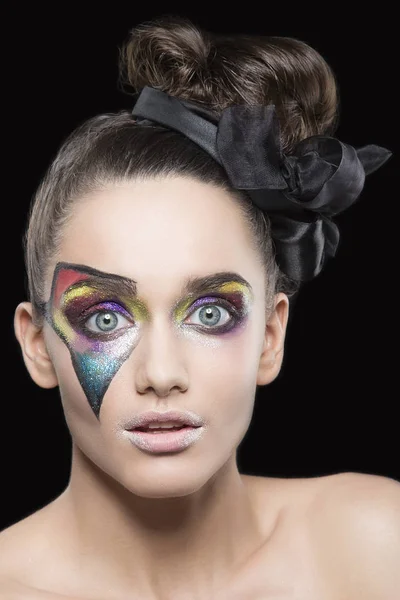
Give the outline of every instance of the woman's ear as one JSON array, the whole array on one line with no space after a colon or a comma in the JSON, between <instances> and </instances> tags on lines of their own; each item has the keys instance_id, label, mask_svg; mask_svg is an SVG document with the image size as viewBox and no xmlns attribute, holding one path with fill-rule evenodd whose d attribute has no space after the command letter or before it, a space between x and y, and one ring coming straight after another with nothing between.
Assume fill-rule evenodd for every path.
<instances>
[{"instance_id":1,"label":"woman's ear","mask_svg":"<svg viewBox=\"0 0 400 600\"><path fill-rule=\"evenodd\" d=\"M45 343L43 327L39 327L33 323L33 315L32 304L28 302L23 302L18 305L15 312L14 323L15 334L22 350L24 361L30 375L36 384L43 388L52 388L58 385L57 377Z\"/></svg>"},{"instance_id":2,"label":"woman's ear","mask_svg":"<svg viewBox=\"0 0 400 600\"><path fill-rule=\"evenodd\" d=\"M260 360L257 379L257 385L262 386L269 384L278 376L282 365L284 349L285 336L289 313L289 301L287 296L282 293L278 293L275 298L274 308L271 314L266 325L264 344Z\"/></svg>"}]
</instances>

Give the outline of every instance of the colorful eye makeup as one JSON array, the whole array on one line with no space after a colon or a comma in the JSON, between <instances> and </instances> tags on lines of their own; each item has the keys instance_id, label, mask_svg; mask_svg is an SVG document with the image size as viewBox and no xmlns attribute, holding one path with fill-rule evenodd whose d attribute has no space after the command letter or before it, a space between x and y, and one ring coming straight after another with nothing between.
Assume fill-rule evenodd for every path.
<instances>
[{"instance_id":1,"label":"colorful eye makeup","mask_svg":"<svg viewBox=\"0 0 400 600\"><path fill-rule=\"evenodd\" d=\"M137 297L136 282L128 278L104 272L82 265L58 263L54 272L51 295L44 309L46 318L55 331L68 347L76 374L92 409L98 419L103 398L113 378L121 366L130 355L138 340L141 323L151 320L145 304ZM224 272L198 278L188 278L184 287L184 296L173 307L170 315L181 329L191 328L199 333L209 335L221 335L236 331L243 326L250 309L253 296L250 284L236 273ZM199 297L201 293L209 295Z\"/></svg>"}]
</instances>

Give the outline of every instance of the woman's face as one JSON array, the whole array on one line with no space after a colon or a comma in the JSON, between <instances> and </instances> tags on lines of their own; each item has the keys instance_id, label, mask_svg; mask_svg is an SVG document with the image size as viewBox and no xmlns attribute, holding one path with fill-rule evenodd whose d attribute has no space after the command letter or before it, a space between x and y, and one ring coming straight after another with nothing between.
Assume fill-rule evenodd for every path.
<instances>
[{"instance_id":1,"label":"woman's face","mask_svg":"<svg viewBox=\"0 0 400 600\"><path fill-rule=\"evenodd\" d=\"M166 179L122 183L92 194L76 202L72 217L66 226L59 252L49 271L46 283L47 317L44 328L46 346L57 377L67 424L74 442L91 461L133 493L148 497L185 495L196 491L233 457L250 424L253 408L261 356L266 340L266 314L263 271L238 208L228 193L209 184L179 177ZM169 453L155 453L135 446L126 429L129 420L148 410L164 412L168 410L189 411L200 417L204 424L199 439L181 451ZM206 277L202 289L193 280Z\"/></svg>"}]
</instances>

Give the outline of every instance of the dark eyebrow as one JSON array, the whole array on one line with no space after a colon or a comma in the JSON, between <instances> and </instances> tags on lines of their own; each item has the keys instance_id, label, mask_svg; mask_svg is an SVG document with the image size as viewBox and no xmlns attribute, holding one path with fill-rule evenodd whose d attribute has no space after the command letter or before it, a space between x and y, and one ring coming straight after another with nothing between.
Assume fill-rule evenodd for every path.
<instances>
[{"instance_id":1,"label":"dark eyebrow","mask_svg":"<svg viewBox=\"0 0 400 600\"><path fill-rule=\"evenodd\" d=\"M195 295L216 291L225 283L235 282L243 285L249 289L252 293L252 288L249 282L236 272L228 271L223 271L200 277L190 277L186 278L182 290L184 295Z\"/></svg>"},{"instance_id":2,"label":"dark eyebrow","mask_svg":"<svg viewBox=\"0 0 400 600\"><path fill-rule=\"evenodd\" d=\"M238 273L231 271L221 271L200 277L190 276L185 279L182 289L182 295L196 295L216 291L225 283L235 282L245 286L252 294L252 287L248 281ZM114 283L132 296L137 296L137 281L120 275L104 272L85 265L69 263L58 263L54 275L54 280L56 280L56 276L59 270L64 269L70 269L79 271L87 274L95 279L106 280L104 284L112 285Z\"/></svg>"}]
</instances>

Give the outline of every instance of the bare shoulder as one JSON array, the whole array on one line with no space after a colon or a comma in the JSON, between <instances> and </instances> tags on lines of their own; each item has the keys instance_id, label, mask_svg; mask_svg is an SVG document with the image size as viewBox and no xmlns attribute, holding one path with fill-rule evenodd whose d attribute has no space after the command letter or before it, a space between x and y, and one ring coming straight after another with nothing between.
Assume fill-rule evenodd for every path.
<instances>
[{"instance_id":1,"label":"bare shoulder","mask_svg":"<svg viewBox=\"0 0 400 600\"><path fill-rule=\"evenodd\" d=\"M46 539L46 532L48 528L46 512L42 509L0 532L0 600L77 600L76 598L55 594L51 591L47 591L28 582L35 579L35 573L40 571L40 565L44 565L51 570L51 564L48 559L49 555Z\"/></svg>"},{"instance_id":2,"label":"bare shoulder","mask_svg":"<svg viewBox=\"0 0 400 600\"><path fill-rule=\"evenodd\" d=\"M272 492L279 504L289 507L300 501L301 505L306 507L313 512L321 510L343 507L354 507L354 501L360 508L360 503L367 508L384 508L398 510L400 490L400 482L394 479L379 475L354 472L343 472L324 476L297 478L250 477L256 487L264 487L264 493Z\"/></svg>"},{"instance_id":3,"label":"bare shoulder","mask_svg":"<svg viewBox=\"0 0 400 600\"><path fill-rule=\"evenodd\" d=\"M400 564L400 483L392 478L376 475L348 472L325 478L317 493L310 499L309 518L313 542L318 553L320 567L329 579L336 582L341 593L365 599L383 598L394 599L400 588L400 578L398 565Z\"/></svg>"},{"instance_id":4,"label":"bare shoulder","mask_svg":"<svg viewBox=\"0 0 400 600\"><path fill-rule=\"evenodd\" d=\"M26 542L29 542L32 523L35 520L34 515L31 515L8 527L0 532L0 580L1 582L6 575L12 575L13 566L21 559L26 547Z\"/></svg>"},{"instance_id":5,"label":"bare shoulder","mask_svg":"<svg viewBox=\"0 0 400 600\"><path fill-rule=\"evenodd\" d=\"M47 596L45 592L23 585L24 580L33 577L46 556L45 561L48 565L49 547L51 543L51 537L53 506L57 501L56 500L0 532L0 599L15 600L23 599L30 600L54 598L54 594Z\"/></svg>"},{"instance_id":6,"label":"bare shoulder","mask_svg":"<svg viewBox=\"0 0 400 600\"><path fill-rule=\"evenodd\" d=\"M40 537L37 533L41 525L45 526L47 519L47 510L45 508L39 510L8 527L0 532L0 574L3 574L6 569L30 556L32 561L32 546L34 543L35 549L35 555L40 548Z\"/></svg>"},{"instance_id":7,"label":"bare shoulder","mask_svg":"<svg viewBox=\"0 0 400 600\"><path fill-rule=\"evenodd\" d=\"M353 472L346 472L324 476L303 478L282 478L260 477L249 480L256 491L263 489L257 505L268 513L268 507L275 506L275 523L267 540L264 551L258 556L258 562L252 565L258 574L268 574L270 581L279 572L279 582L286 581L288 590L296 582L296 591L300 597L329 599L348 598L355 600L397 599L400 584L400 482L387 477Z\"/></svg>"},{"instance_id":8,"label":"bare shoulder","mask_svg":"<svg viewBox=\"0 0 400 600\"><path fill-rule=\"evenodd\" d=\"M32 519L32 515L12 525L0 532L0 598L6 598L12 600L18 600L24 598L31 598L26 589L19 581L19 573L21 569L18 565L29 559L24 556L26 552L26 544L29 544Z\"/></svg>"},{"instance_id":9,"label":"bare shoulder","mask_svg":"<svg viewBox=\"0 0 400 600\"><path fill-rule=\"evenodd\" d=\"M365 525L367 519L372 525L378 521L382 524L382 521L386 519L393 522L400 518L400 482L394 479L379 475L350 472L346 472L324 478L311 499L311 508L316 519L336 516L340 519L350 518L353 523L359 522Z\"/></svg>"}]
</instances>

